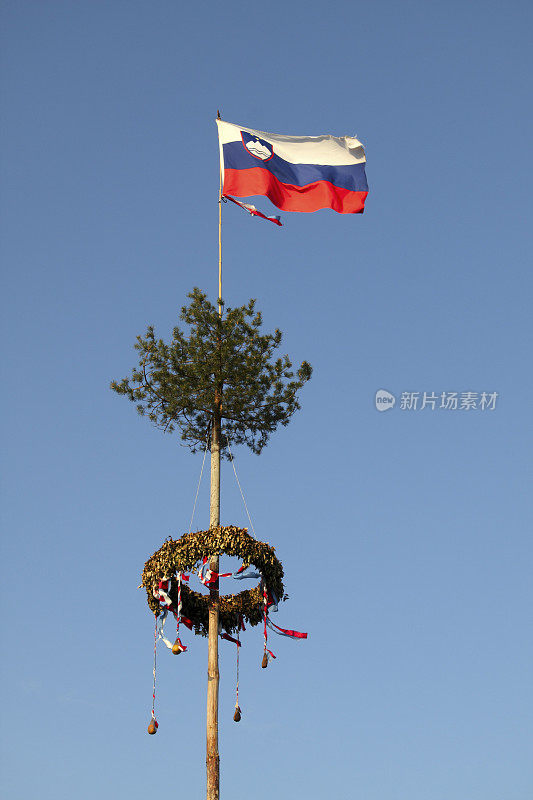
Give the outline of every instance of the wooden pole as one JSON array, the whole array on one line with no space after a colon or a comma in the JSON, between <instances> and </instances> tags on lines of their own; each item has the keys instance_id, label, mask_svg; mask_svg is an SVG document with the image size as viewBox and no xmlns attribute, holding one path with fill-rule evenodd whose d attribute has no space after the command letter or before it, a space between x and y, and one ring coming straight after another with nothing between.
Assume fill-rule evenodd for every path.
<instances>
[{"instance_id":1,"label":"wooden pole","mask_svg":"<svg viewBox=\"0 0 533 800\"><path fill-rule=\"evenodd\" d=\"M219 584L218 579L210 588L208 632L208 673L207 696L207 727L206 750L207 785L207 800L219 800L219 789L220 775L218 741L218 705L219 683L218 653L219 603ZM211 443L210 525L211 529L218 527L220 523L220 398L216 397ZM210 559L209 569L219 572L219 560L218 555Z\"/></svg>"},{"instance_id":2,"label":"wooden pole","mask_svg":"<svg viewBox=\"0 0 533 800\"><path fill-rule=\"evenodd\" d=\"M207 800L219 800L220 792L220 762L218 746L218 706L219 684L218 651L219 619L219 581L217 580L210 588L208 628L208 669L207 702L206 759L207 781ZM220 443L221 421L221 386L216 386L211 439L210 521L210 530L220 526ZM222 174L220 170L219 207L219 265L218 306L219 316L222 317L222 304L221 267L222 261L221 238ZM219 572L219 558L217 554L210 559L209 569L215 572Z\"/></svg>"}]
</instances>

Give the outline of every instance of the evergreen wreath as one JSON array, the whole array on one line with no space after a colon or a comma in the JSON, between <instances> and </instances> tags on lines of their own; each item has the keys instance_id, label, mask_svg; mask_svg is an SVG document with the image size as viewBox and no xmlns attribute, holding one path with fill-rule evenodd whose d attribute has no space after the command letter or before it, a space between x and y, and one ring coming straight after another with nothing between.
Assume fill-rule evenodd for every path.
<instances>
[{"instance_id":1,"label":"evergreen wreath","mask_svg":"<svg viewBox=\"0 0 533 800\"><path fill-rule=\"evenodd\" d=\"M284 593L282 564L276 557L274 548L267 543L260 542L248 534L247 529L229 526L186 534L178 539L168 538L161 547L147 560L142 573L142 584L146 589L148 606L156 616L162 611L159 602L153 595L153 591L158 585L158 581L173 577L178 572L195 572L204 558L224 554L241 559L244 565L253 565L261 574L268 592L280 601L288 598ZM253 626L262 622L264 610L263 588L259 585L251 589L228 595L220 595L219 621L221 628L229 634L238 630L241 618ZM181 591L182 615L191 620L194 632L206 636L208 631L208 612L210 596L194 591L182 582ZM177 581L172 581L169 596L176 607L178 599Z\"/></svg>"}]
</instances>

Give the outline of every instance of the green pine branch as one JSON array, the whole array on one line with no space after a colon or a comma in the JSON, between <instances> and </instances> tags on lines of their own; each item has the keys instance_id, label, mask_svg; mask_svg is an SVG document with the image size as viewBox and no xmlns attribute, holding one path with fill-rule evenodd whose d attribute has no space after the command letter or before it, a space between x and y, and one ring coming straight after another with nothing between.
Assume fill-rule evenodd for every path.
<instances>
[{"instance_id":1,"label":"green pine branch","mask_svg":"<svg viewBox=\"0 0 533 800\"><path fill-rule=\"evenodd\" d=\"M188 335L178 327L174 328L170 344L156 338L154 328L149 326L144 337L138 335L135 347L139 355L139 365L133 368L131 378L112 382L110 388L137 404L139 415L146 415L155 426L166 432L179 431L182 439L193 452L205 446L212 421L216 392L221 400L222 439L237 444L244 444L259 454L278 425L287 425L294 412L299 409L298 391L313 373L311 367L305 360L295 372L288 355L273 358L282 341L282 333L277 329L271 334L261 333L262 317L255 309L255 299L238 308L227 308L221 319L216 308L208 300L206 294L196 288L188 296L192 301L181 309L180 319L188 326Z\"/></svg>"}]
</instances>

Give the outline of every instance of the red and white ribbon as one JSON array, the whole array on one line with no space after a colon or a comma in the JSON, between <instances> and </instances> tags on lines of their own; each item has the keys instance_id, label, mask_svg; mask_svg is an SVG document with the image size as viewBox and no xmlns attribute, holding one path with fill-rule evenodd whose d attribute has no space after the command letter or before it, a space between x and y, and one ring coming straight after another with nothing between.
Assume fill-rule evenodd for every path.
<instances>
[{"instance_id":1,"label":"red and white ribbon","mask_svg":"<svg viewBox=\"0 0 533 800\"><path fill-rule=\"evenodd\" d=\"M169 595L170 590L171 586L171 578L164 578L158 582L158 587L153 589L153 594L154 598L158 600L160 605L168 610L172 609L172 602Z\"/></svg>"},{"instance_id":2,"label":"red and white ribbon","mask_svg":"<svg viewBox=\"0 0 533 800\"><path fill-rule=\"evenodd\" d=\"M157 657L157 644L158 632L157 617L155 621L154 644L154 651L153 674L153 698L151 714L151 720L154 724L156 729L158 728L158 723L156 719L155 712L156 690L156 679Z\"/></svg>"},{"instance_id":3,"label":"red and white ribbon","mask_svg":"<svg viewBox=\"0 0 533 800\"><path fill-rule=\"evenodd\" d=\"M192 622L187 618L182 616L181 583L189 580L189 576L181 572L177 572L178 592L178 596L177 609L173 604L170 595L172 581L169 577L158 581L158 587L153 589L153 595L158 601L163 610L159 618L159 625L158 636L170 650L174 646L164 635L164 627L167 615L170 610L175 616L177 627L177 637L179 640L179 626L181 621L192 631ZM188 648L179 642L184 651Z\"/></svg>"},{"instance_id":4,"label":"red and white ribbon","mask_svg":"<svg viewBox=\"0 0 533 800\"><path fill-rule=\"evenodd\" d=\"M158 638L160 638L168 649L172 650L173 643L168 640L164 635L164 627L168 611L164 610L161 614L157 620L158 629L157 630Z\"/></svg>"},{"instance_id":5,"label":"red and white ribbon","mask_svg":"<svg viewBox=\"0 0 533 800\"><path fill-rule=\"evenodd\" d=\"M198 571L198 576L201 582L206 586L208 586L216 582L219 578L224 577L231 577L234 573L220 573L211 570L208 566L208 558L204 556L203 560L202 565Z\"/></svg>"},{"instance_id":6,"label":"red and white ribbon","mask_svg":"<svg viewBox=\"0 0 533 800\"><path fill-rule=\"evenodd\" d=\"M179 571L176 576L177 582L177 608L173 605L170 595L172 582L170 578L164 578L158 582L158 586L153 591L153 595L158 601L162 609L159 619L159 629L156 620L157 638L161 638L167 648L172 649L173 645L164 635L164 626L168 612L172 612L176 619L177 640L179 641L179 627L181 622L192 631L193 627L192 621L182 615L182 581L189 581L189 576ZM277 657L267 648L268 638L267 628L280 635L295 639L307 639L308 633L282 628L271 621L269 617L269 611L276 612L278 608L278 601L275 595L267 589L266 582L262 581L264 611L263 616L264 652L269 660ZM241 573L248 573L249 567L241 566L236 573L219 573L209 569L207 555L197 573L200 580L205 586L209 586L217 581L221 577L241 577ZM220 633L221 637L236 644L239 649L242 643L227 633ZM242 575L242 577L256 577L256 573ZM240 627L244 631L244 625L241 618ZM180 646L185 650L187 649L180 641Z\"/></svg>"},{"instance_id":7,"label":"red and white ribbon","mask_svg":"<svg viewBox=\"0 0 533 800\"><path fill-rule=\"evenodd\" d=\"M264 614L264 654L269 654L267 657L269 661L271 657L275 658L274 654L267 648L267 642L268 638L267 629L268 612L269 602L269 595L267 590L266 583L263 582L263 592Z\"/></svg>"},{"instance_id":8,"label":"red and white ribbon","mask_svg":"<svg viewBox=\"0 0 533 800\"><path fill-rule=\"evenodd\" d=\"M234 643L239 647L241 646L241 643L238 638L234 638L229 634L225 632L221 634L221 638Z\"/></svg>"},{"instance_id":9,"label":"red and white ribbon","mask_svg":"<svg viewBox=\"0 0 533 800\"><path fill-rule=\"evenodd\" d=\"M187 651L187 647L182 644L179 635L179 631L181 615L182 607L181 593L182 573L180 570L177 574L178 586L178 599L177 610L175 615L176 619L176 643L180 643L179 644L183 651Z\"/></svg>"},{"instance_id":10,"label":"red and white ribbon","mask_svg":"<svg viewBox=\"0 0 533 800\"><path fill-rule=\"evenodd\" d=\"M236 200L232 197L228 195L223 195L223 200L228 200L232 202L247 211L250 215L259 217L272 222L279 226L283 226L279 216L270 215L266 215L258 210L254 205L249 204L240 202Z\"/></svg>"},{"instance_id":11,"label":"red and white ribbon","mask_svg":"<svg viewBox=\"0 0 533 800\"><path fill-rule=\"evenodd\" d=\"M272 622L268 615L269 609L271 606L273 611L277 611L277 598L267 590L265 582L263 584L264 619L264 651L269 661L276 657L267 647L267 627L276 633L294 639L307 639L307 633L289 629L284 629Z\"/></svg>"},{"instance_id":12,"label":"red and white ribbon","mask_svg":"<svg viewBox=\"0 0 533 800\"><path fill-rule=\"evenodd\" d=\"M284 629L276 625L267 617L267 624L269 628L280 635L281 635L296 639L307 639L308 634L306 633L288 629Z\"/></svg>"}]
</instances>

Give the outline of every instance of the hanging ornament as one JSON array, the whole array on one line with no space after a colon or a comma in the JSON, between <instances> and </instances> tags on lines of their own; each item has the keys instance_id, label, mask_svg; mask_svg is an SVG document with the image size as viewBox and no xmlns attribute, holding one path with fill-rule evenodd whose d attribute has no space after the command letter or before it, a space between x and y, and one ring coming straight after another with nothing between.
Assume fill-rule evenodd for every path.
<instances>
[{"instance_id":1,"label":"hanging ornament","mask_svg":"<svg viewBox=\"0 0 533 800\"><path fill-rule=\"evenodd\" d=\"M176 655L186 651L186 647L182 645L181 640L177 637L172 647L172 653Z\"/></svg>"},{"instance_id":2,"label":"hanging ornament","mask_svg":"<svg viewBox=\"0 0 533 800\"><path fill-rule=\"evenodd\" d=\"M158 724L155 715L156 680L157 656L158 621L156 614L155 620L154 643L153 677L153 689L152 702L151 719L147 729L149 734L153 735L157 732Z\"/></svg>"}]
</instances>

